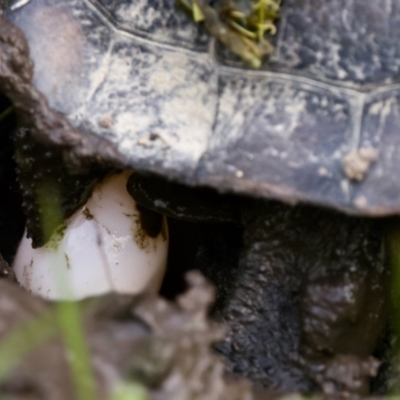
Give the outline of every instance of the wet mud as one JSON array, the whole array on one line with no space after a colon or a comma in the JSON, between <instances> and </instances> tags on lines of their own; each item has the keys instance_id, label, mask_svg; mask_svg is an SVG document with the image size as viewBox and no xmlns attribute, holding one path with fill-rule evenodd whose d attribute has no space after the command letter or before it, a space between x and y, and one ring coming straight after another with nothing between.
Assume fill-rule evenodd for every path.
<instances>
[{"instance_id":1,"label":"wet mud","mask_svg":"<svg viewBox=\"0 0 400 400\"><path fill-rule=\"evenodd\" d=\"M233 292L228 304L222 314L231 330L227 338L218 348L230 360L232 372L246 376L265 387L306 392L322 390L328 394L339 393L368 394L370 379L376 375L380 363L372 355L388 324L389 302L389 268L384 262L382 237L379 222L346 216L333 212L305 206L290 207L277 203L251 200L244 203L242 217L245 228L244 242Z\"/></svg>"},{"instance_id":2,"label":"wet mud","mask_svg":"<svg viewBox=\"0 0 400 400\"><path fill-rule=\"evenodd\" d=\"M164 400L249 400L253 398L250 383L244 379L232 381L224 378L224 365L221 357L211 351L211 344L224 337L224 328L207 320L207 311L213 301L214 290L199 273L193 272L187 275L189 289L172 303L159 297L110 295L80 302L84 315L84 327L89 349L92 355L96 384L97 399L108 399L123 381L143 385L151 399ZM57 324L50 312L52 305L29 294L15 285L3 280L0 284L0 340L28 321L47 314L48 320L45 331L49 338L22 359L15 368L8 372L0 388L1 398L25 400L74 400L74 383L71 377L66 352L57 330L50 327Z\"/></svg>"}]
</instances>

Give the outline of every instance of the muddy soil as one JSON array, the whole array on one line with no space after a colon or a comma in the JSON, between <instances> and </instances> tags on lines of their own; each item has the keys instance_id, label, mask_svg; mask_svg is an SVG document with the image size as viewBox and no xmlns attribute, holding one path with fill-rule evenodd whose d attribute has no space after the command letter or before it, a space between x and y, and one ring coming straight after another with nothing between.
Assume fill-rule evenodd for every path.
<instances>
[{"instance_id":1,"label":"muddy soil","mask_svg":"<svg viewBox=\"0 0 400 400\"><path fill-rule=\"evenodd\" d=\"M224 377L224 365L221 357L212 352L210 345L224 336L224 328L207 321L207 311L213 300L214 290L198 272L187 275L189 288L174 304L159 297L146 296L136 297L111 295L82 302L81 306L84 313L84 326L96 381L97 399L108 399L121 383L135 382L145 386L150 398L162 400L212 399L252 399L251 386L246 380L227 381ZM67 354L55 329L46 341L32 350L6 377L0 389L1 397L11 399L70 400L74 398L74 385L67 360ZM50 311L53 305L31 295L8 280L1 280L0 285L0 340L5 338L23 324ZM50 314L47 324L56 326L57 322Z\"/></svg>"}]
</instances>

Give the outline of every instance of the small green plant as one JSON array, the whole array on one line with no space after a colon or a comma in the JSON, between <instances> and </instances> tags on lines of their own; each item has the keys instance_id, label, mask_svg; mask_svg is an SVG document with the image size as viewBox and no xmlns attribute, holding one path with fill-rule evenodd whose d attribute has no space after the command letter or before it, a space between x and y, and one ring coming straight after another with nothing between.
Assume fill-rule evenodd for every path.
<instances>
[{"instance_id":1,"label":"small green plant","mask_svg":"<svg viewBox=\"0 0 400 400\"><path fill-rule=\"evenodd\" d=\"M266 38L266 34L273 35L277 32L275 24L279 16L279 12L281 0L222 0L219 4L218 9L212 7L205 0L177 0L179 5L188 13L192 16L193 20L197 23L203 22L210 33L226 46L234 53L255 68L260 68L263 57L271 55L273 51L273 47Z\"/></svg>"}]
</instances>

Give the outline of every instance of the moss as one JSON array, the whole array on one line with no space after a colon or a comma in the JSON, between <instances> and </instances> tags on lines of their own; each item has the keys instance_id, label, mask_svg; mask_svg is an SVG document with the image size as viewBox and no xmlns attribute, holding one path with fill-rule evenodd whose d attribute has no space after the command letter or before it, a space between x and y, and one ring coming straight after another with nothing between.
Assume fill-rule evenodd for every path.
<instances>
[{"instance_id":1,"label":"moss","mask_svg":"<svg viewBox=\"0 0 400 400\"><path fill-rule=\"evenodd\" d=\"M203 23L211 35L215 37L235 54L240 57L254 68L260 68L263 57L270 56L274 51L273 47L267 39L267 35L274 35L276 31L275 21L279 18L279 12L281 0L222 0L216 3L215 8L203 0L177 0L178 4L190 15L196 23Z\"/></svg>"}]
</instances>

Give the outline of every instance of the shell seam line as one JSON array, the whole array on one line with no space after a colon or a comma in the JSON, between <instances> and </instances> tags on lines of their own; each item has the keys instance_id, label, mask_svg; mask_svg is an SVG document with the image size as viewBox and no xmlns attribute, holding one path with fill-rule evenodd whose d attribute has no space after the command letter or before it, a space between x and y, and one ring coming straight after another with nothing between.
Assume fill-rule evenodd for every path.
<instances>
[{"instance_id":1,"label":"shell seam line","mask_svg":"<svg viewBox=\"0 0 400 400\"><path fill-rule=\"evenodd\" d=\"M312 86L333 90L341 93L345 92L349 94L365 95L367 97L383 93L388 93L392 91L400 90L400 83L392 84L366 90L361 88L353 87L330 80L317 79L306 76L288 72L263 71L251 70L246 70L246 74L242 74L240 69L228 66L221 66L218 67L219 71L225 75L251 76L255 78L278 78L292 82L295 81Z\"/></svg>"},{"instance_id":2,"label":"shell seam line","mask_svg":"<svg viewBox=\"0 0 400 400\"><path fill-rule=\"evenodd\" d=\"M224 65L221 65L216 62L215 49L215 40L211 40L205 51L197 51L183 47L179 47L181 51L192 56L200 56L202 57L209 56L209 62L214 68L216 74L227 74L239 76L249 76L269 78L279 78L293 81L296 80L310 85L332 90L337 90L342 92L372 95L377 93L388 92L400 89L400 83L390 84L382 84L378 87L368 89L368 85L362 86L363 85L356 86L346 83L340 83L336 81L328 79L317 79L295 73L287 72L263 71L247 69L244 74L242 69ZM112 15L101 5L90 0L85 0L85 3L108 25L110 29L122 36L127 36L140 43L146 44L151 47L157 47L172 51L176 51L176 45L163 43L145 38L139 35L117 27L116 22Z\"/></svg>"},{"instance_id":3,"label":"shell seam line","mask_svg":"<svg viewBox=\"0 0 400 400\"><path fill-rule=\"evenodd\" d=\"M113 31L123 36L127 36L134 39L134 40L148 45L152 47L156 47L163 48L167 50L176 51L176 45L166 43L162 43L158 41L148 39L139 35L139 34L120 28L116 26L117 22L109 12L101 5L95 4L90 0L84 0L87 6L91 8ZM208 50L207 48L203 51L198 51L182 47L180 49L181 51L194 56L200 55L204 56L208 54Z\"/></svg>"}]
</instances>

